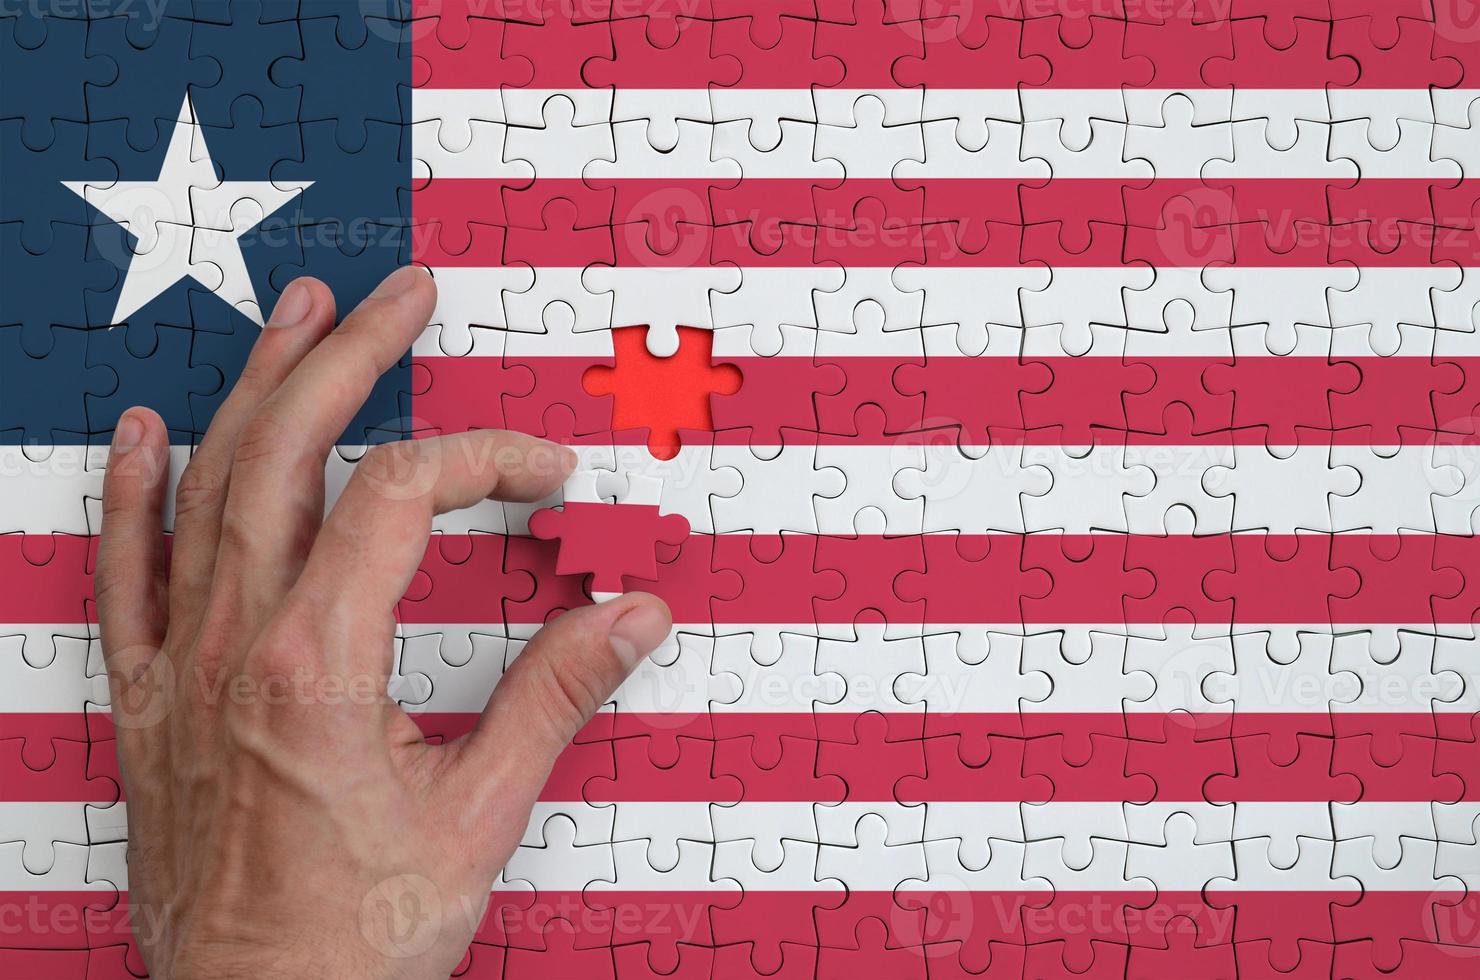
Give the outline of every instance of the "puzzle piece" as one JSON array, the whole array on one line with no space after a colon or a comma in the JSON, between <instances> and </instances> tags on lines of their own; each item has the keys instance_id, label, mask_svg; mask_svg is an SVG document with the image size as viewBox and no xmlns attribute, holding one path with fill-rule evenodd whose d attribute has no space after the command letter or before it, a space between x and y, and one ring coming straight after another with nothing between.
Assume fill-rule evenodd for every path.
<instances>
[{"instance_id":1,"label":"puzzle piece","mask_svg":"<svg viewBox=\"0 0 1480 980\"><path fill-rule=\"evenodd\" d=\"M661 543L676 547L686 540L690 524L681 514L662 515L659 509L661 482L650 477L631 475L626 491L611 504L598 495L595 471L577 471L567 480L564 507L560 510L545 510L530 516L530 532L537 538L561 541L556 574L590 574L593 594L610 594L623 592L625 577L649 580L657 579L657 545Z\"/></svg>"}]
</instances>

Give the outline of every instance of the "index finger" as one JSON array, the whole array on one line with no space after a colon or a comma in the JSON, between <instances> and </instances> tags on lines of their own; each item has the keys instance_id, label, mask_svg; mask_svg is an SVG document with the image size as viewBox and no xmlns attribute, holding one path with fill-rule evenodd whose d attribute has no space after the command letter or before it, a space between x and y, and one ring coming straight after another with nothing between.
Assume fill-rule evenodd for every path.
<instances>
[{"instance_id":1,"label":"index finger","mask_svg":"<svg viewBox=\"0 0 1480 980\"><path fill-rule=\"evenodd\" d=\"M324 524L294 591L323 613L323 621L340 622L390 614L403 595L425 554L434 516L491 498L514 501L535 501L557 490L577 464L573 451L532 436L499 430L478 430L434 438L379 445L365 456Z\"/></svg>"}]
</instances>

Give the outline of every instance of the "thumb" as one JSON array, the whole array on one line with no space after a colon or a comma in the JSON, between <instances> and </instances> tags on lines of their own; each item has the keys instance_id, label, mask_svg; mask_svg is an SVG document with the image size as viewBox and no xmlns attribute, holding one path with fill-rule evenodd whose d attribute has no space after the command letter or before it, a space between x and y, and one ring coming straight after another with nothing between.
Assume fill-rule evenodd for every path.
<instances>
[{"instance_id":1,"label":"thumb","mask_svg":"<svg viewBox=\"0 0 1480 980\"><path fill-rule=\"evenodd\" d=\"M499 681L463 752L480 779L494 779L505 794L527 789L531 802L541 789L557 757L640 662L667 638L673 625L670 611L662 600L644 592L624 594L600 604L571 610L546 625L533 637Z\"/></svg>"}]
</instances>

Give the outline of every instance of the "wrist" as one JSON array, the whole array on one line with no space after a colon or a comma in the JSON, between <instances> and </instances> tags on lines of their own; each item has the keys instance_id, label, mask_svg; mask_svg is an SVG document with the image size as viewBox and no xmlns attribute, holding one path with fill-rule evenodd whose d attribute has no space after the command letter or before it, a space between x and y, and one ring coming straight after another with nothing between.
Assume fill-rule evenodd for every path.
<instances>
[{"instance_id":1,"label":"wrist","mask_svg":"<svg viewBox=\"0 0 1480 980\"><path fill-rule=\"evenodd\" d=\"M340 930L325 927L314 942L302 942L286 931L275 939L187 935L171 957L169 965L155 980L321 980L391 980L396 976L379 957L356 956L338 942Z\"/></svg>"},{"instance_id":2,"label":"wrist","mask_svg":"<svg viewBox=\"0 0 1480 980\"><path fill-rule=\"evenodd\" d=\"M342 957L326 955L321 951L311 956L296 955L287 951L244 953L228 955L210 949L198 951L183 951L172 968L157 980L276 980L392 980L394 973L367 969L368 964L352 964Z\"/></svg>"}]
</instances>

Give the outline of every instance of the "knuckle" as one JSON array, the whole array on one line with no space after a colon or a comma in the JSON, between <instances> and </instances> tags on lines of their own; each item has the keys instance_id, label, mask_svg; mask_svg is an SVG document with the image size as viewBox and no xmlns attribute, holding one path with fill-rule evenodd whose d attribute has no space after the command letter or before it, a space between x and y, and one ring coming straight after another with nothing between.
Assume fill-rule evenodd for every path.
<instances>
[{"instance_id":1,"label":"knuckle","mask_svg":"<svg viewBox=\"0 0 1480 980\"><path fill-rule=\"evenodd\" d=\"M222 554L253 554L261 544L262 530L260 522L248 514L244 514L233 508L224 508L221 514L219 530L219 546Z\"/></svg>"},{"instance_id":2,"label":"knuckle","mask_svg":"<svg viewBox=\"0 0 1480 980\"><path fill-rule=\"evenodd\" d=\"M326 611L321 603L294 590L284 597L275 616L259 638L265 653L273 660L291 659L293 663L302 663L305 651L316 650L324 645L326 636L347 633L353 624L334 620L331 611Z\"/></svg>"},{"instance_id":3,"label":"knuckle","mask_svg":"<svg viewBox=\"0 0 1480 980\"><path fill-rule=\"evenodd\" d=\"M203 678L223 669L226 664L232 662L235 649L234 632L229 626L212 619L204 623L190 645L190 660L193 668L199 672Z\"/></svg>"},{"instance_id":4,"label":"knuckle","mask_svg":"<svg viewBox=\"0 0 1480 980\"><path fill-rule=\"evenodd\" d=\"M312 706L317 703L317 694L310 681L327 676L319 654L325 643L322 632L300 617L277 617L251 645L241 669L252 678L254 690L261 695L263 707L285 709L295 706ZM347 675L335 674L343 683L350 683Z\"/></svg>"},{"instance_id":5,"label":"knuckle","mask_svg":"<svg viewBox=\"0 0 1480 980\"><path fill-rule=\"evenodd\" d=\"M306 651L310 648L311 642L304 632L275 628L261 639L253 655L257 669L268 675L286 674L307 662Z\"/></svg>"},{"instance_id":6,"label":"knuckle","mask_svg":"<svg viewBox=\"0 0 1480 980\"><path fill-rule=\"evenodd\" d=\"M409 440L374 446L358 463L352 476L356 494L399 506L412 504L417 512L430 511L438 476L437 455L428 453L427 440Z\"/></svg>"},{"instance_id":7,"label":"knuckle","mask_svg":"<svg viewBox=\"0 0 1480 980\"><path fill-rule=\"evenodd\" d=\"M234 461L239 464L252 462L280 455L286 442L287 428L275 412L269 408L263 408L247 420L240 431L234 453Z\"/></svg>"},{"instance_id":8,"label":"knuckle","mask_svg":"<svg viewBox=\"0 0 1480 980\"><path fill-rule=\"evenodd\" d=\"M184 469L175 492L175 509L177 518L188 518L200 512L220 505L225 489L225 482L217 469L197 459L193 461Z\"/></svg>"},{"instance_id":9,"label":"knuckle","mask_svg":"<svg viewBox=\"0 0 1480 980\"><path fill-rule=\"evenodd\" d=\"M418 464L418 447L408 441L377 444L367 451L357 466L356 471L358 477L363 480L371 480L379 483L399 479L410 469Z\"/></svg>"}]
</instances>

